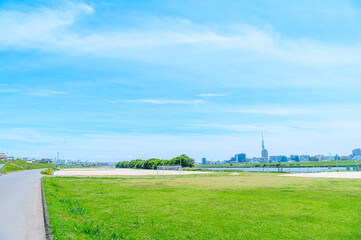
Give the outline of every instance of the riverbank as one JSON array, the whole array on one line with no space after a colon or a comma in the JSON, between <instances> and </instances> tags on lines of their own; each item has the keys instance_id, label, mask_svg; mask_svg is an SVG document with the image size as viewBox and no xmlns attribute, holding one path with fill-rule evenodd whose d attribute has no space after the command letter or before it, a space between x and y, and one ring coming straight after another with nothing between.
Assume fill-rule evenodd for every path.
<instances>
[{"instance_id":1,"label":"riverbank","mask_svg":"<svg viewBox=\"0 0 361 240\"><path fill-rule=\"evenodd\" d=\"M338 167L356 166L360 165L361 167L361 160L356 161L350 160L342 160L338 161L331 161L309 162L295 162L273 163L266 163L244 164L219 164L199 165L195 165L194 168L209 168L213 167L220 168L242 168L263 167L283 167L281 168L288 167L335 167L340 166Z\"/></svg>"},{"instance_id":2,"label":"riverbank","mask_svg":"<svg viewBox=\"0 0 361 240\"><path fill-rule=\"evenodd\" d=\"M354 179L361 179L361 172L322 172L320 173L308 173L292 174L288 174L282 175L280 176L295 177L299 177L318 178L335 178Z\"/></svg>"},{"instance_id":3,"label":"riverbank","mask_svg":"<svg viewBox=\"0 0 361 240\"><path fill-rule=\"evenodd\" d=\"M302 173L323 172L328 172L349 171L359 171L360 169L356 166L348 166L346 167L245 167L241 168L237 167L230 168L225 167L221 168L212 167L208 168L198 168L203 171L222 172L232 171L253 172L261 172L276 173L274 172L281 173Z\"/></svg>"}]
</instances>

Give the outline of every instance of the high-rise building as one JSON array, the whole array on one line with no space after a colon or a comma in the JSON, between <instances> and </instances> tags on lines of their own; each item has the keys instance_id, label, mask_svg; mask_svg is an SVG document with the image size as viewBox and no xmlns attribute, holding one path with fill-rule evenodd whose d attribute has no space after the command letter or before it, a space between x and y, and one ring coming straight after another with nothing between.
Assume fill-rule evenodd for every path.
<instances>
[{"instance_id":1,"label":"high-rise building","mask_svg":"<svg viewBox=\"0 0 361 240\"><path fill-rule=\"evenodd\" d=\"M206 165L207 163L207 162L206 158L202 158L202 165Z\"/></svg>"},{"instance_id":2,"label":"high-rise building","mask_svg":"<svg viewBox=\"0 0 361 240\"><path fill-rule=\"evenodd\" d=\"M246 158L246 154L244 153L239 153L241 154L236 154L235 156L235 160L239 163L242 163L247 161Z\"/></svg>"},{"instance_id":3,"label":"high-rise building","mask_svg":"<svg viewBox=\"0 0 361 240\"><path fill-rule=\"evenodd\" d=\"M355 148L357 149L352 150L352 155L355 156L361 156L361 149L359 148Z\"/></svg>"},{"instance_id":4,"label":"high-rise building","mask_svg":"<svg viewBox=\"0 0 361 240\"><path fill-rule=\"evenodd\" d=\"M262 146L261 157L264 162L268 162L268 152L265 148L264 144L263 133L262 134Z\"/></svg>"}]
</instances>

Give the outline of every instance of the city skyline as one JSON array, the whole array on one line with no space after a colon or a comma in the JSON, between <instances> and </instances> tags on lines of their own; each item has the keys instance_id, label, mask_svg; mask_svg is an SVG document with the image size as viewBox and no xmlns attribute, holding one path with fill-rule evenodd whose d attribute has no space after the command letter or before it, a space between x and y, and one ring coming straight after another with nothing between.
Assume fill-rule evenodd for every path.
<instances>
[{"instance_id":1,"label":"city skyline","mask_svg":"<svg viewBox=\"0 0 361 240\"><path fill-rule=\"evenodd\" d=\"M244 163L257 163L292 162L318 161L337 160L361 160L361 149L357 148L353 149L350 154L341 155L337 153L327 155L323 154L313 154L315 155L305 153L297 154L288 154L290 155L283 154L279 154L269 155L268 151L265 147L263 132L261 134L261 156L249 156L245 150L241 153L237 153L228 160L226 158L225 160L202 157L200 164L221 164Z\"/></svg>"},{"instance_id":2,"label":"city skyline","mask_svg":"<svg viewBox=\"0 0 361 240\"><path fill-rule=\"evenodd\" d=\"M4 33L0 37L0 108L3 116L0 120L0 152L8 152L15 156L54 157L58 151L66 158L96 161L116 161L150 157L167 158L186 154L200 160L204 156L217 159L226 159L234 153L246 151L249 156L259 157L259 136L262 131L266 137L269 155L316 154L336 154L345 155L361 144L360 102L361 50L361 5L356 1L232 1L205 0L176 2L162 0L145 2L116 0L93 1L70 0L65 2L39 0L30 2L0 1L0 26Z\"/></svg>"}]
</instances>

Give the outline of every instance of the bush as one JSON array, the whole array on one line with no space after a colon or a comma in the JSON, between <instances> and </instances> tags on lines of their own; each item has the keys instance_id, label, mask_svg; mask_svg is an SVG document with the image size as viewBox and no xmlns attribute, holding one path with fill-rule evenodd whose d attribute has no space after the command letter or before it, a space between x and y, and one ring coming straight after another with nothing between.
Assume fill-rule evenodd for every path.
<instances>
[{"instance_id":1,"label":"bush","mask_svg":"<svg viewBox=\"0 0 361 240\"><path fill-rule=\"evenodd\" d=\"M50 168L46 169L45 169L41 171L41 174L46 175L52 175L54 170Z\"/></svg>"}]
</instances>

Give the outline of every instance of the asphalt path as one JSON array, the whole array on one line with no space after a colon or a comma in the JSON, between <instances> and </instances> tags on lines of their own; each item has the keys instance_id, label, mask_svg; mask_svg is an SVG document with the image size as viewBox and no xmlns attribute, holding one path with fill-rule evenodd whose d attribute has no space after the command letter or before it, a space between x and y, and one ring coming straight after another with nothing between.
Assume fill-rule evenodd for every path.
<instances>
[{"instance_id":1,"label":"asphalt path","mask_svg":"<svg viewBox=\"0 0 361 240\"><path fill-rule=\"evenodd\" d=\"M0 240L45 240L45 235L41 195L41 177L40 170L29 170L27 171L22 171L0 176Z\"/></svg>"}]
</instances>

